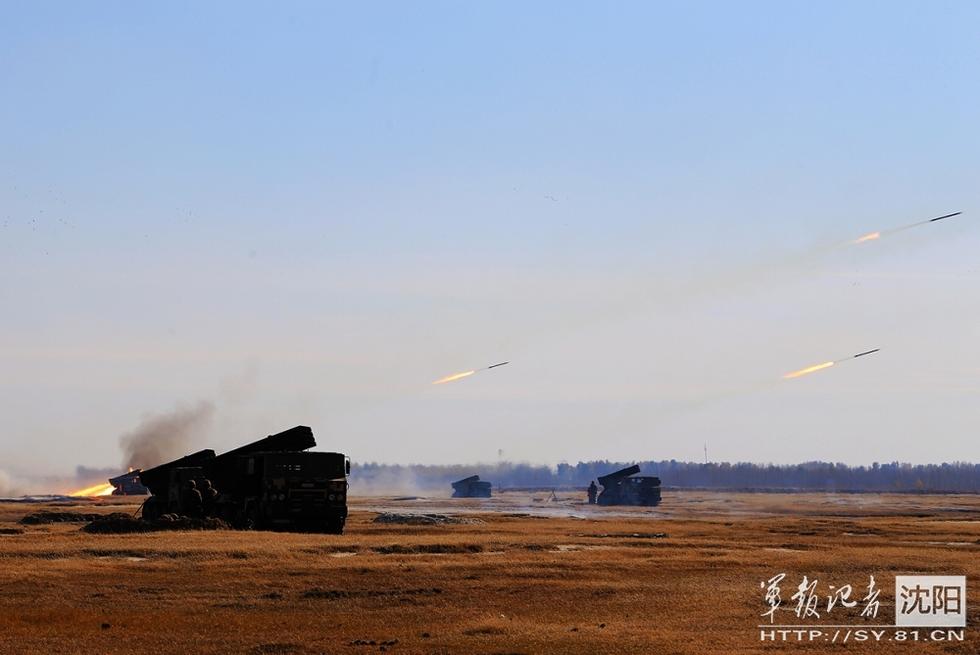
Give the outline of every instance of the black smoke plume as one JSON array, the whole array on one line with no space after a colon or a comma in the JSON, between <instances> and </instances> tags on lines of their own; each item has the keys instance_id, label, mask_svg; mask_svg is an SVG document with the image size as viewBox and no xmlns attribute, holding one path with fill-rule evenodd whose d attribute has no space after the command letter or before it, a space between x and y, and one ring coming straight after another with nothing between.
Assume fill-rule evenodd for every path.
<instances>
[{"instance_id":1,"label":"black smoke plume","mask_svg":"<svg viewBox=\"0 0 980 655\"><path fill-rule=\"evenodd\" d=\"M132 431L120 437L120 443L124 456L124 466L128 468L150 468L162 463L175 459L190 452L194 443L200 443L199 439L209 426L214 412L214 406L209 402L203 401L191 406L180 406L168 413L148 416Z\"/></svg>"}]
</instances>

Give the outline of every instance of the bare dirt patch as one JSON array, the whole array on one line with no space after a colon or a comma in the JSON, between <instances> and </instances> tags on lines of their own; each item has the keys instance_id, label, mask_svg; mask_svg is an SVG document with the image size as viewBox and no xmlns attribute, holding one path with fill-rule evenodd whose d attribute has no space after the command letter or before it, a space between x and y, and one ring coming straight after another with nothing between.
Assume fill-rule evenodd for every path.
<instances>
[{"instance_id":1,"label":"bare dirt patch","mask_svg":"<svg viewBox=\"0 0 980 655\"><path fill-rule=\"evenodd\" d=\"M20 523L26 525L39 525L57 523L88 522L100 519L104 515L96 513L86 513L55 511L42 511L29 514L20 519Z\"/></svg>"},{"instance_id":2,"label":"bare dirt patch","mask_svg":"<svg viewBox=\"0 0 980 655\"><path fill-rule=\"evenodd\" d=\"M479 524L484 522L481 519L473 517L464 517L441 514L421 514L399 513L380 513L375 517L374 522L384 524L423 525L447 525L451 524L466 525Z\"/></svg>"},{"instance_id":3,"label":"bare dirt patch","mask_svg":"<svg viewBox=\"0 0 980 655\"><path fill-rule=\"evenodd\" d=\"M112 513L104 516L98 515L82 529L86 532L94 534L122 534L188 530L231 530L230 526L221 519L213 518L205 518L201 519L181 516L174 516L166 515L154 521L148 521L136 518L131 515L123 513Z\"/></svg>"}]
</instances>

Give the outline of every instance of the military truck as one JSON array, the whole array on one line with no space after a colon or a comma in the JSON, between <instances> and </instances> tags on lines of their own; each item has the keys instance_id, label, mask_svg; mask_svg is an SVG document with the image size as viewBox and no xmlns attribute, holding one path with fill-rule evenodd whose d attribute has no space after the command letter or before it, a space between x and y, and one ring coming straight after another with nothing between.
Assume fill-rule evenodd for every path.
<instances>
[{"instance_id":1,"label":"military truck","mask_svg":"<svg viewBox=\"0 0 980 655\"><path fill-rule=\"evenodd\" d=\"M450 484L454 491L452 495L453 498L487 498L491 497L491 482L481 481L478 475L473 475Z\"/></svg>"},{"instance_id":2,"label":"military truck","mask_svg":"<svg viewBox=\"0 0 980 655\"><path fill-rule=\"evenodd\" d=\"M350 461L344 454L333 452L305 452L316 445L311 428L298 426L219 455L207 449L141 472L140 481L152 494L143 507L143 517L150 521L170 513L183 515L202 514L221 518L238 528L342 533L347 515L346 502ZM213 503L200 503L191 491L191 482L201 492L209 485L217 492Z\"/></svg>"},{"instance_id":3,"label":"military truck","mask_svg":"<svg viewBox=\"0 0 980 655\"><path fill-rule=\"evenodd\" d=\"M597 505L625 505L656 506L661 502L660 478L651 476L634 476L641 471L638 465L631 466L598 478L598 483L603 487L597 499Z\"/></svg>"},{"instance_id":4,"label":"military truck","mask_svg":"<svg viewBox=\"0 0 980 655\"><path fill-rule=\"evenodd\" d=\"M139 475L141 471L137 469L115 477L108 479L108 483L114 487L111 495L146 495L148 492L147 488L140 483Z\"/></svg>"}]
</instances>

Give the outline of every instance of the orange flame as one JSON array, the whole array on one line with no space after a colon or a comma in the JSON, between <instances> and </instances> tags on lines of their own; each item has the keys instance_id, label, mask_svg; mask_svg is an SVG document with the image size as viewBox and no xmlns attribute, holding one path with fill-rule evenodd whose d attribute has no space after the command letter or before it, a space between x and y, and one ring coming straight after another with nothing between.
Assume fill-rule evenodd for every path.
<instances>
[{"instance_id":1,"label":"orange flame","mask_svg":"<svg viewBox=\"0 0 980 655\"><path fill-rule=\"evenodd\" d=\"M450 375L435 381L431 384L435 385L442 384L450 382L464 378L475 374L476 370L471 370L469 371L463 372Z\"/></svg>"},{"instance_id":2,"label":"orange flame","mask_svg":"<svg viewBox=\"0 0 980 655\"><path fill-rule=\"evenodd\" d=\"M881 237L881 233L876 231L865 235L851 242L855 244L878 239Z\"/></svg>"},{"instance_id":3,"label":"orange flame","mask_svg":"<svg viewBox=\"0 0 980 655\"><path fill-rule=\"evenodd\" d=\"M788 373L783 376L784 379L789 379L796 378L827 368L831 367L837 362L829 361Z\"/></svg>"},{"instance_id":4,"label":"orange flame","mask_svg":"<svg viewBox=\"0 0 980 655\"><path fill-rule=\"evenodd\" d=\"M95 485L71 492L67 495L78 497L87 497L106 496L111 495L114 489L113 485L106 483Z\"/></svg>"}]
</instances>

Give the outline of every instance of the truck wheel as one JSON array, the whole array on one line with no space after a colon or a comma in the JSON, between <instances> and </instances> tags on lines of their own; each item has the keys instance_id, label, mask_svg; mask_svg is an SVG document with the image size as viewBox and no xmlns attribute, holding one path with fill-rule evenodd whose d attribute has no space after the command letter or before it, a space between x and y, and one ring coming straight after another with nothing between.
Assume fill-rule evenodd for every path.
<instances>
[{"instance_id":1,"label":"truck wheel","mask_svg":"<svg viewBox=\"0 0 980 655\"><path fill-rule=\"evenodd\" d=\"M332 520L328 520L326 524L325 533L330 534L342 534L344 529L345 521L344 519L334 519Z\"/></svg>"}]
</instances>

